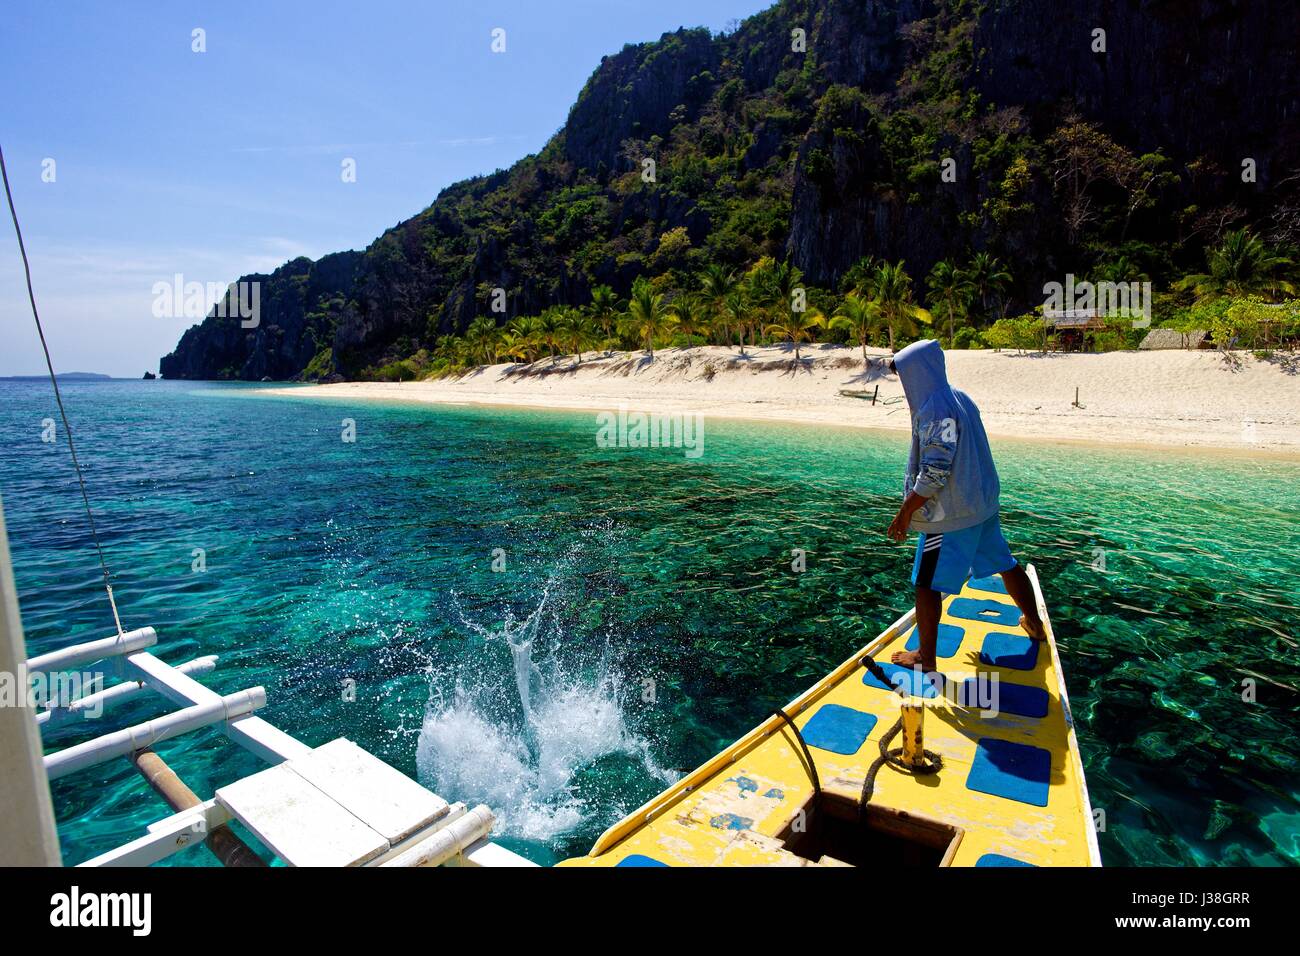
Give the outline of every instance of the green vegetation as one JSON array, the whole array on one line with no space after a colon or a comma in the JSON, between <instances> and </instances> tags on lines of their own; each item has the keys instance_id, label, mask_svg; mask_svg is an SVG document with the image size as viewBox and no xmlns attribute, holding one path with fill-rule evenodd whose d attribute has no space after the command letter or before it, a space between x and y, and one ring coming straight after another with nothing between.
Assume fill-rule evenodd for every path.
<instances>
[{"instance_id":1,"label":"green vegetation","mask_svg":"<svg viewBox=\"0 0 1300 956\"><path fill-rule=\"evenodd\" d=\"M1037 312L1002 318L1002 292L1013 276L996 258L980 252L962 267L940 260L927 277L929 310L915 304L905 263L880 262L866 256L846 273L842 295L805 285L798 268L765 256L741 276L723 264L709 263L698 273L685 276L682 289L638 277L627 300L620 299L608 286L597 287L587 307L552 307L535 317L519 317L500 327L488 317L477 317L462 336L442 336L432 352L419 351L411 359L368 370L366 376L385 380L461 373L475 366L503 360L530 363L548 355L553 363L564 353L581 362L583 353L595 349L643 350L651 360L657 347L711 344L737 348L742 355L747 344L787 342L800 360L802 345L820 341L842 341L837 332L860 346L865 363L869 346L898 348L940 327L945 347L1044 350L1059 344ZM1164 317L1157 325L1185 333L1208 331L1213 342L1225 348L1294 349L1300 342L1300 298L1277 301L1259 290L1294 291L1290 261L1244 231L1233 232L1207 254L1211 272L1189 275L1175 283L1163 302ZM1092 349L1134 348L1146 332L1123 311L1107 319L1103 328L1088 332ZM313 359L312 369L328 367L328 349ZM1104 268L1096 274L1099 282L1112 273Z\"/></svg>"}]
</instances>

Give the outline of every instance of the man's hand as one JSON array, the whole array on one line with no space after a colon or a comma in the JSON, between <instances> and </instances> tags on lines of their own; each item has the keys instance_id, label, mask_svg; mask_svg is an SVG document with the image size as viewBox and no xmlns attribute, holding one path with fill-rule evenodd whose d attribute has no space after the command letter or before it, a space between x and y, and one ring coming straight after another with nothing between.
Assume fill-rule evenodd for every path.
<instances>
[{"instance_id":1,"label":"man's hand","mask_svg":"<svg viewBox=\"0 0 1300 956\"><path fill-rule=\"evenodd\" d=\"M889 526L887 534L890 539L896 542L901 542L906 538L913 515L929 501L915 492L910 492Z\"/></svg>"}]
</instances>

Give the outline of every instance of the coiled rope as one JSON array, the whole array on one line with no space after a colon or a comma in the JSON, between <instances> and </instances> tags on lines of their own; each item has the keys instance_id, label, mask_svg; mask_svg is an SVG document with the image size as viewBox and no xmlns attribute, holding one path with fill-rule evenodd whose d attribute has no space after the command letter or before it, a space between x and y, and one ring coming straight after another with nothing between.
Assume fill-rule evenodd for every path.
<instances>
[{"instance_id":1,"label":"coiled rope","mask_svg":"<svg viewBox=\"0 0 1300 956\"><path fill-rule=\"evenodd\" d=\"M905 748L899 747L891 750L888 745L903 729L903 719L901 714L888 732L879 739L879 755L873 762L865 775L858 802L859 823L865 822L867 807L874 793L876 777L883 766L888 765L902 772L921 775L931 775L942 769L943 763L941 755L923 748L922 754L926 759L926 763L918 764L907 763L902 758ZM791 717L781 708L775 708L770 716L780 717L791 729L806 761L808 773L813 786L815 796L820 796L822 790L816 765L803 736ZM868 654L858 661L876 679L887 686L892 684L890 678Z\"/></svg>"},{"instance_id":2,"label":"coiled rope","mask_svg":"<svg viewBox=\"0 0 1300 956\"><path fill-rule=\"evenodd\" d=\"M9 182L2 148L0 148L0 173L17 238L24 269L31 307L66 436L101 570L108 599L118 636L124 635L112 588L110 575L88 497L81 467L77 455L69 421L63 402L36 304L30 267Z\"/></svg>"},{"instance_id":3,"label":"coiled rope","mask_svg":"<svg viewBox=\"0 0 1300 956\"><path fill-rule=\"evenodd\" d=\"M874 793L876 778L881 768L887 764L903 772L925 775L937 773L943 766L942 756L929 750L921 750L927 762L923 764L912 764L902 761L903 747L889 749L889 744L903 729L903 719L901 715L888 732L879 739L879 755L867 771L858 800L859 822L864 821L867 807ZM869 655L863 657L860 662L875 678L887 686L891 685L890 679L874 660Z\"/></svg>"}]
</instances>

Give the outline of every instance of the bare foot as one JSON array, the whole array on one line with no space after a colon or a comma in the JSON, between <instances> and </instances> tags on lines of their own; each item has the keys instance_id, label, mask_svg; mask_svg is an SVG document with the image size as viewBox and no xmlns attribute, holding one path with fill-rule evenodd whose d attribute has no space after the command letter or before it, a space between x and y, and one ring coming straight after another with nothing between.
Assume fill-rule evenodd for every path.
<instances>
[{"instance_id":1,"label":"bare foot","mask_svg":"<svg viewBox=\"0 0 1300 956\"><path fill-rule=\"evenodd\" d=\"M1022 615L1019 622L1020 626L1026 633L1031 640L1040 641L1045 641L1047 638L1046 632L1041 620L1037 620L1031 625L1026 616Z\"/></svg>"},{"instance_id":2,"label":"bare foot","mask_svg":"<svg viewBox=\"0 0 1300 956\"><path fill-rule=\"evenodd\" d=\"M937 666L933 663L924 662L919 651L898 651L891 656L891 662L896 665L907 668L914 668L918 666L925 672L933 672L937 670Z\"/></svg>"}]
</instances>

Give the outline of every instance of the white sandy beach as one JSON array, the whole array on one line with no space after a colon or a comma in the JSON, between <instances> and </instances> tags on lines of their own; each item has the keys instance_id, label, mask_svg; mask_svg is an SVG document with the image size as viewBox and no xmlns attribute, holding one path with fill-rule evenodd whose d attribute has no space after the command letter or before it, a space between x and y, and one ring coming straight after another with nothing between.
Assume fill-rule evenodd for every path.
<instances>
[{"instance_id":1,"label":"white sandy beach","mask_svg":"<svg viewBox=\"0 0 1300 956\"><path fill-rule=\"evenodd\" d=\"M1041 440L1163 447L1188 447L1300 457L1300 377L1275 363L1241 352L1242 368L1231 371L1216 352L1183 350L1040 355L983 350L946 352L950 382L973 397L991 435ZM705 415L884 429L908 429L909 420L898 379L878 366L865 370L860 348L820 345L803 349L804 362L796 368L786 347L749 348L743 359L735 349L716 346L657 350L652 362L642 352L586 353L579 365L572 357L484 367L458 378L399 383L347 383L271 390L296 396L557 408L697 412ZM879 385L878 401L841 395L842 391L873 393ZM1081 407L1073 407L1076 386Z\"/></svg>"}]
</instances>

